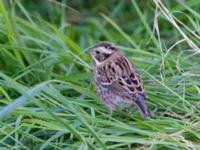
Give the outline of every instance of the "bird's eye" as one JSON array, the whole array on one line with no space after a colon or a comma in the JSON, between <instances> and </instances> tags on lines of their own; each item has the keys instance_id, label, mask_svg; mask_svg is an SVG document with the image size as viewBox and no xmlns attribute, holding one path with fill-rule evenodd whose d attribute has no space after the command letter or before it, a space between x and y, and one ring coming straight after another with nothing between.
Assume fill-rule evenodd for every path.
<instances>
[{"instance_id":1,"label":"bird's eye","mask_svg":"<svg viewBox=\"0 0 200 150\"><path fill-rule=\"evenodd\" d=\"M100 52L98 51L96 51L96 54L100 54Z\"/></svg>"}]
</instances>

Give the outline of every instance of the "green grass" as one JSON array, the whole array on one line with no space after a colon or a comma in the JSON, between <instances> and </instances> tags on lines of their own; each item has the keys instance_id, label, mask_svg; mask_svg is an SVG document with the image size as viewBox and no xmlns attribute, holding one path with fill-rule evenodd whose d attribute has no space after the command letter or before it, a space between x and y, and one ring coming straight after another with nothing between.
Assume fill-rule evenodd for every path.
<instances>
[{"instance_id":1,"label":"green grass","mask_svg":"<svg viewBox=\"0 0 200 150\"><path fill-rule=\"evenodd\" d=\"M66 1L58 2L53 0L37 1L0 1L0 145L1 149L64 149L68 150L107 149L151 149L155 150L164 149L182 150L187 149L200 149L200 64L199 54L200 24L200 2L196 0L180 1L128 1L88 1L87 5L84 1ZM142 119L138 110L134 107L131 116L124 110L115 110L110 120L109 112L102 103L92 84L92 60L85 52L90 46L101 40L108 40L119 45L124 54L135 64L144 81L150 109L156 115L150 119Z\"/></svg>"}]
</instances>

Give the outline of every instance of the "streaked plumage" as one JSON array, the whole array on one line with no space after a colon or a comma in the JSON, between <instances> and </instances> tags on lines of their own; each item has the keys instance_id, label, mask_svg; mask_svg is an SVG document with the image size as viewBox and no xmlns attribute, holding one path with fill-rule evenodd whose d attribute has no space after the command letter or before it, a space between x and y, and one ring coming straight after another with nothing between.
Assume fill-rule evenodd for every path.
<instances>
[{"instance_id":1,"label":"streaked plumage","mask_svg":"<svg viewBox=\"0 0 200 150\"><path fill-rule=\"evenodd\" d=\"M100 42L93 47L88 52L92 57L95 63L94 70L93 69L94 77L94 83L98 93L100 94L101 98L110 111L114 110L117 107L125 108L130 106L134 104L139 108L143 117L152 116L146 104L146 97L142 81L141 82L140 76L137 72L133 64L120 52L118 47L112 43L108 42Z\"/></svg>"}]
</instances>

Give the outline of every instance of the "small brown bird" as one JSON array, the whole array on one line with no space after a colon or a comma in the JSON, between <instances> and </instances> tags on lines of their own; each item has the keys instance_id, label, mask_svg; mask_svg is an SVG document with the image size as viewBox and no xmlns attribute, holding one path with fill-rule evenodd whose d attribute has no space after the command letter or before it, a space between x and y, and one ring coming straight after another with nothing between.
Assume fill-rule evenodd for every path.
<instances>
[{"instance_id":1,"label":"small brown bird","mask_svg":"<svg viewBox=\"0 0 200 150\"><path fill-rule=\"evenodd\" d=\"M135 104L140 110L142 117L150 117L151 114L146 104L146 96L144 90L143 84L140 78L140 76L137 72L133 64L122 54L117 46L110 42L100 42L91 48L88 52L92 57L95 63L93 71L94 77L94 82L97 92L100 94L101 98L110 111L111 112L117 107L126 108L130 107Z\"/></svg>"}]
</instances>

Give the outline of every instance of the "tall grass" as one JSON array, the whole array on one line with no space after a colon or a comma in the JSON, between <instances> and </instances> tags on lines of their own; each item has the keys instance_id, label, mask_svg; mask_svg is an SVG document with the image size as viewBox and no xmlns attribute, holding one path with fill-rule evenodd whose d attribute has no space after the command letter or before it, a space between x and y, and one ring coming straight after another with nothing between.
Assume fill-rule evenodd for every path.
<instances>
[{"instance_id":1,"label":"tall grass","mask_svg":"<svg viewBox=\"0 0 200 150\"><path fill-rule=\"evenodd\" d=\"M59 2L53 0L45 1L43 5L38 5L34 13L25 2L17 1L0 1L0 129L0 148L6 149L114 149L200 149L200 71L199 46L200 32L199 23L200 19L199 10L199 2L194 0L182 1L164 1L156 0L147 2L143 1L97 1L96 5L88 1L88 6L82 2L82 6L75 3L71 4L65 1ZM96 93L92 84L92 60L85 52L90 46L101 40L107 40L117 43L123 52L137 67L144 81L148 99L148 105L155 116L146 120L141 118L138 110L134 107L131 116L125 110L116 110L109 119L109 113ZM48 10L48 17L42 10Z\"/></svg>"}]
</instances>

